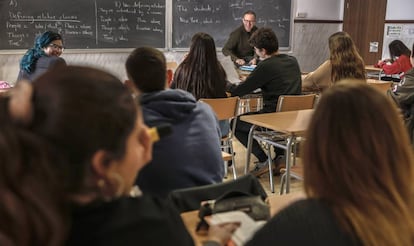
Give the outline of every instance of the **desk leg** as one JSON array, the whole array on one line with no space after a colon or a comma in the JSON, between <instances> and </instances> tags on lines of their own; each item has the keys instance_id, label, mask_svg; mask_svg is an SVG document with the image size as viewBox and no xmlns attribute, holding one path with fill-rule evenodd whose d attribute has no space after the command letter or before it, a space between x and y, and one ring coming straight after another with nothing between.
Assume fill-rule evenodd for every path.
<instances>
[{"instance_id":1,"label":"desk leg","mask_svg":"<svg viewBox=\"0 0 414 246\"><path fill-rule=\"evenodd\" d=\"M274 186L273 173L272 169L273 163L271 153L272 145L268 144L265 145L267 145L267 149L268 153L267 152L268 160L267 158L269 173L269 179L270 183L271 191L273 194L275 191Z\"/></svg>"},{"instance_id":2,"label":"desk leg","mask_svg":"<svg viewBox=\"0 0 414 246\"><path fill-rule=\"evenodd\" d=\"M247 147L246 154L246 162L244 172L245 176L249 171L250 159L252 146L253 142L253 133L256 128L256 126L254 125L252 125L249 131Z\"/></svg>"},{"instance_id":3,"label":"desk leg","mask_svg":"<svg viewBox=\"0 0 414 246\"><path fill-rule=\"evenodd\" d=\"M290 178L291 161L292 145L294 137L292 136L291 136L287 138L287 143L286 148L287 146L286 153L286 192L285 192L286 194L290 192L290 182L291 176Z\"/></svg>"}]
</instances>

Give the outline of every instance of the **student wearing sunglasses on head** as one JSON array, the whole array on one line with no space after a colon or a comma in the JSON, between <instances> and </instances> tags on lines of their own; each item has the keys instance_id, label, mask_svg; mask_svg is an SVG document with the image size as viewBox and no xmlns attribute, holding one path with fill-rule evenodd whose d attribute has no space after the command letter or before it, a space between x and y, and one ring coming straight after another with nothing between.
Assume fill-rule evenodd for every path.
<instances>
[{"instance_id":1,"label":"student wearing sunglasses on head","mask_svg":"<svg viewBox=\"0 0 414 246\"><path fill-rule=\"evenodd\" d=\"M66 63L64 59L60 57L64 49L63 44L63 40L61 35L55 32L51 31L47 31L40 35L36 37L35 42L33 47L28 50L22 58L20 62L20 70L18 75L17 82L24 79L25 80L32 81L48 70L55 67L66 66Z\"/></svg>"}]
</instances>

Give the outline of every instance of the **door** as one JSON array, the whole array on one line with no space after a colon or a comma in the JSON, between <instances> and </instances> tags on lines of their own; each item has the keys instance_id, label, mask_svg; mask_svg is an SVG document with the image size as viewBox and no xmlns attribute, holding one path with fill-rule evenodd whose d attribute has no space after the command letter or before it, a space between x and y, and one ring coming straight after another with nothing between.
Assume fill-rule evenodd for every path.
<instances>
[{"instance_id":1,"label":"door","mask_svg":"<svg viewBox=\"0 0 414 246\"><path fill-rule=\"evenodd\" d=\"M386 11L387 0L345 0L343 26L343 30L349 33L353 39L362 57L367 65L374 64L381 59L382 53L385 17Z\"/></svg>"}]
</instances>

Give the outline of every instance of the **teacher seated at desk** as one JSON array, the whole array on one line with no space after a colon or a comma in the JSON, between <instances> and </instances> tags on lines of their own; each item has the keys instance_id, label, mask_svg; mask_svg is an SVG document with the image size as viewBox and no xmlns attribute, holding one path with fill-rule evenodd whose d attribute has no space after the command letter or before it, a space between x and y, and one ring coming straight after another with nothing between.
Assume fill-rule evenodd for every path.
<instances>
[{"instance_id":1,"label":"teacher seated at desk","mask_svg":"<svg viewBox=\"0 0 414 246\"><path fill-rule=\"evenodd\" d=\"M278 99L280 95L297 95L301 94L301 74L298 62L295 57L279 53L279 47L278 40L274 32L269 28L260 28L254 33L250 39L250 43L254 48L256 53L262 60L246 79L246 80L237 86L233 86L228 89L232 96L242 96L251 93L260 87L263 95L263 109L257 112L247 114L255 114L275 112ZM257 158L259 162L253 170L252 173L257 176L264 174L268 169L266 165L267 156L260 146L257 141L253 141L252 152ZM235 135L240 142L246 147L247 145L249 131L252 125L242 121L238 118ZM276 149L276 160L280 160L284 152L282 149Z\"/></svg>"},{"instance_id":2,"label":"teacher seated at desk","mask_svg":"<svg viewBox=\"0 0 414 246\"><path fill-rule=\"evenodd\" d=\"M229 38L226 43L222 49L223 54L226 56L231 56L231 60L235 63L236 66L239 66L247 64L255 65L257 61L256 60L254 48L250 46L249 40L251 36L257 29L255 25L256 21L256 13L250 10L243 13L243 24L231 33Z\"/></svg>"},{"instance_id":3,"label":"teacher seated at desk","mask_svg":"<svg viewBox=\"0 0 414 246\"><path fill-rule=\"evenodd\" d=\"M32 81L38 77L49 69L56 67L62 66L66 66L66 63L64 59L60 57L64 49L63 44L63 40L61 35L55 32L51 31L46 31L35 39L35 43L33 48L29 49L22 58L20 64L20 70L18 75L17 82L24 79L25 80Z\"/></svg>"}]
</instances>

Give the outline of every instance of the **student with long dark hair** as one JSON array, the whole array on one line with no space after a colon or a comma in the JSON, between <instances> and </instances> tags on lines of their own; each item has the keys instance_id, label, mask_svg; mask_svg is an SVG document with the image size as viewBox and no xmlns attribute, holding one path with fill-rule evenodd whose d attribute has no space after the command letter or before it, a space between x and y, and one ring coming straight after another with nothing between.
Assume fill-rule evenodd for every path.
<instances>
[{"instance_id":1,"label":"student with long dark hair","mask_svg":"<svg viewBox=\"0 0 414 246\"><path fill-rule=\"evenodd\" d=\"M192 38L191 44L189 52L176 70L171 88L181 89L190 92L198 100L201 98L223 98L227 97L226 92L227 76L223 67L217 58L216 46L213 38L209 34L200 32L195 34ZM230 128L228 121L220 121L220 128L222 136L226 136L229 132Z\"/></svg>"},{"instance_id":2,"label":"student with long dark hair","mask_svg":"<svg viewBox=\"0 0 414 246\"><path fill-rule=\"evenodd\" d=\"M410 62L410 58L411 52L409 48L400 40L393 40L389 45L390 58L378 62L377 67L381 67L386 75L394 75L398 74L400 78L404 78L404 73L411 69L412 65Z\"/></svg>"},{"instance_id":3,"label":"student with long dark hair","mask_svg":"<svg viewBox=\"0 0 414 246\"><path fill-rule=\"evenodd\" d=\"M227 79L225 70L217 58L215 42L213 38L208 33L196 33L192 38L190 49L184 60L179 65L174 73L173 84L175 88L182 89L187 91L194 95L197 100L201 98L221 98L226 97L225 88Z\"/></svg>"}]
</instances>

